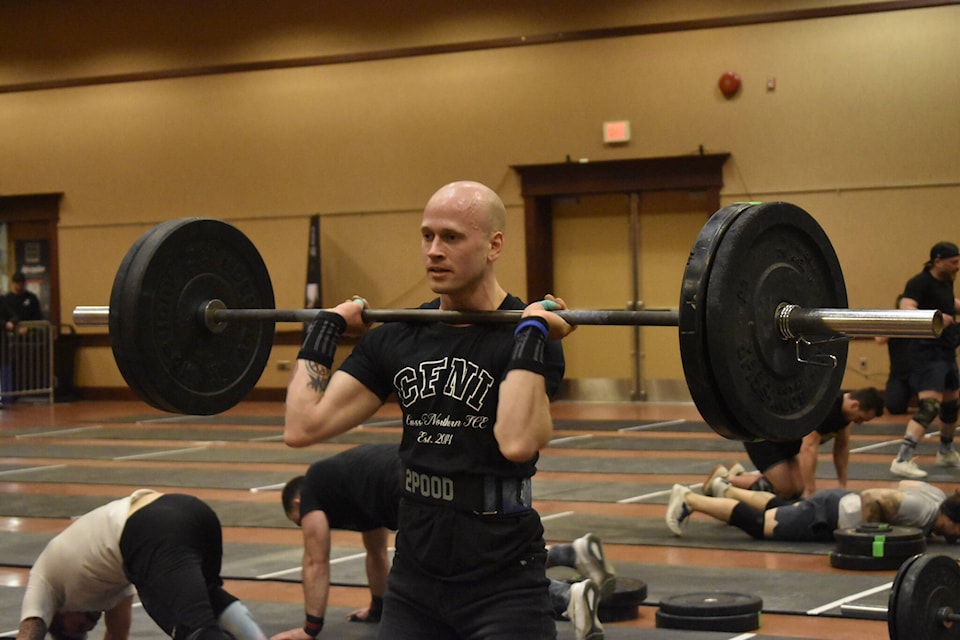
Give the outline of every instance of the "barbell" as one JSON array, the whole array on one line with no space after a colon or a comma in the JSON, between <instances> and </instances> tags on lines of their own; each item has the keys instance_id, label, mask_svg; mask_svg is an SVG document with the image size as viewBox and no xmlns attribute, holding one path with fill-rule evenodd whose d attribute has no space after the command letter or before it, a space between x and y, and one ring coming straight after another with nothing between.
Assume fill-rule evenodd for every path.
<instances>
[{"instance_id":1,"label":"barbell","mask_svg":"<svg viewBox=\"0 0 960 640\"><path fill-rule=\"evenodd\" d=\"M630 310L566 310L558 312L574 325L678 326L683 372L694 402L706 422L720 435L735 440L780 440L800 438L824 420L841 387L849 337L883 336L937 338L942 330L942 313L928 310L850 310L838 258L820 225L806 212L792 204L778 202L730 204L713 214L698 235L686 264L678 311ZM239 230L224 221L207 218L186 218L161 223L141 236L124 256L113 282L109 306L77 306L72 316L76 325L108 325L113 355L126 382L139 397L159 410L210 416L235 406L253 388L265 368L272 346L275 322L309 322L319 310L276 310L269 273L257 249ZM363 310L366 322L516 323L521 311L447 311L424 309Z\"/></svg>"}]
</instances>

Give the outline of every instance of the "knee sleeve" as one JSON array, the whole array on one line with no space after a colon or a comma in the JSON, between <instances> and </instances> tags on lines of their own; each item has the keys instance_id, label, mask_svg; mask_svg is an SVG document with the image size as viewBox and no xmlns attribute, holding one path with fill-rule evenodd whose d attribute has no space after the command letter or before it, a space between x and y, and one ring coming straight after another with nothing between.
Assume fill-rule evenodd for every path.
<instances>
[{"instance_id":1,"label":"knee sleeve","mask_svg":"<svg viewBox=\"0 0 960 640\"><path fill-rule=\"evenodd\" d=\"M942 423L947 424L952 424L958 421L958 405L960 405L956 399L951 401L946 401L941 404L939 416Z\"/></svg>"},{"instance_id":2,"label":"knee sleeve","mask_svg":"<svg viewBox=\"0 0 960 640\"><path fill-rule=\"evenodd\" d=\"M738 503L734 508L732 512L729 524L739 528L755 539L764 539L763 535L764 513L756 510L744 503Z\"/></svg>"},{"instance_id":3,"label":"knee sleeve","mask_svg":"<svg viewBox=\"0 0 960 640\"><path fill-rule=\"evenodd\" d=\"M266 640L266 636L254 619L250 611L241 601L237 600L224 609L218 619L218 626L236 640Z\"/></svg>"},{"instance_id":4,"label":"knee sleeve","mask_svg":"<svg viewBox=\"0 0 960 640\"><path fill-rule=\"evenodd\" d=\"M933 421L937 416L940 410L940 403L932 398L924 398L919 401L918 410L912 419L922 425L924 429L928 429Z\"/></svg>"}]
</instances>

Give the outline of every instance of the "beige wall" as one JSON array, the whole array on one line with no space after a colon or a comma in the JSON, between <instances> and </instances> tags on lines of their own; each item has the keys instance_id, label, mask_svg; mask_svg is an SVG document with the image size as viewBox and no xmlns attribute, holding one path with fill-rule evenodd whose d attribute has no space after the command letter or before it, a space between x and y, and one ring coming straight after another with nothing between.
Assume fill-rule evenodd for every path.
<instances>
[{"instance_id":1,"label":"beige wall","mask_svg":"<svg viewBox=\"0 0 960 640\"><path fill-rule=\"evenodd\" d=\"M732 153L725 169L724 201L784 199L806 208L821 222L839 252L852 307L887 307L937 239L958 239L956 206L960 198L960 73L959 5L881 13L315 66L46 89L28 83L338 54L559 32L769 12L770 2L491 3L485 12L450 9L447 3L375 3L320 9L317 2L158 3L150 16L139 3L76 2L68 18L54 1L0 4L0 190L6 195L63 191L60 232L62 308L107 302L114 273L126 249L142 232L163 219L205 215L230 220L251 237L271 270L278 306L302 306L309 215L321 213L325 303L362 292L378 307L409 305L427 296L416 253L418 210L437 185L465 177L484 181L502 193L511 213L508 248L500 273L508 290L524 294L522 205L512 165L563 161L566 156L595 160L681 155L704 150ZM78 384L93 387L118 386L122 383L106 349L87 349L78 361ZM669 220L643 239L647 251L666 249L665 264L682 269L689 233L672 234ZM866 354L869 370L849 372L849 384L883 384L885 353L866 340L851 345L852 364ZM601 142L601 122L630 119L634 138L626 146L608 147ZM571 376L592 376L605 369L572 344ZM260 385L277 388L287 381L274 362L293 357L295 348L279 347ZM737 98L725 100L716 85L725 70L739 71L745 83ZM625 300L612 281L608 299L567 297L572 306L621 306ZM598 234L578 234L585 254L604 250ZM679 375L675 360L657 363L651 377ZM777 2L779 10L856 2ZM776 78L776 91L766 90L767 78Z\"/></svg>"}]
</instances>

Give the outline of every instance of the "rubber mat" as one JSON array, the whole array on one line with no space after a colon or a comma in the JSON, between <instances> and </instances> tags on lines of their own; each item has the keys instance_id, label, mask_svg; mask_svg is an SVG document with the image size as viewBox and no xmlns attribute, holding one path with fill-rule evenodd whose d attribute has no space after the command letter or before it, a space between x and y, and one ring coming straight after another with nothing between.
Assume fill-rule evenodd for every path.
<instances>
[{"instance_id":1,"label":"rubber mat","mask_svg":"<svg viewBox=\"0 0 960 640\"><path fill-rule=\"evenodd\" d=\"M298 604L276 603L245 599L244 602L267 637L298 626L302 624L303 606ZM666 629L640 629L632 627L618 627L615 623L604 625L604 637L608 640L731 640L731 632L686 631ZM345 619L352 609L341 607L329 607L326 613L323 636L348 640L375 640L378 628L376 624L353 623ZM19 618L19 611L24 589L0 586L0 636L15 637ZM130 640L154 640L165 637L138 603L134 606ZM572 625L567 622L557 622L558 640L574 640L575 634ZM752 640L777 640L782 637L750 633ZM98 626L90 635L98 638L102 627ZM643 616L654 616L653 609L641 611ZM791 636L790 640L811 640Z\"/></svg>"}]
</instances>

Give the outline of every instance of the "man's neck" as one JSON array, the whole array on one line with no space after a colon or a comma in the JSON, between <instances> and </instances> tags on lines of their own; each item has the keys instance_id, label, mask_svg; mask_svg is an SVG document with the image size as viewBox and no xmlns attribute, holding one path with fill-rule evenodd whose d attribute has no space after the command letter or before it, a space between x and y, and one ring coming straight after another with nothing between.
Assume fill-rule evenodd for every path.
<instances>
[{"instance_id":1,"label":"man's neck","mask_svg":"<svg viewBox=\"0 0 960 640\"><path fill-rule=\"evenodd\" d=\"M503 302L507 294L495 280L490 286L478 288L468 295L454 295L440 294L440 310L473 311L496 311Z\"/></svg>"}]
</instances>

